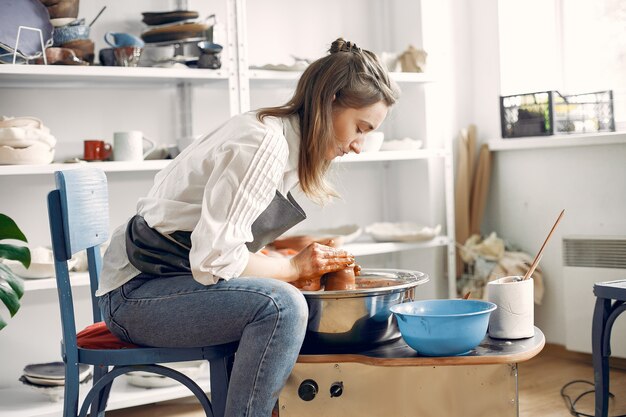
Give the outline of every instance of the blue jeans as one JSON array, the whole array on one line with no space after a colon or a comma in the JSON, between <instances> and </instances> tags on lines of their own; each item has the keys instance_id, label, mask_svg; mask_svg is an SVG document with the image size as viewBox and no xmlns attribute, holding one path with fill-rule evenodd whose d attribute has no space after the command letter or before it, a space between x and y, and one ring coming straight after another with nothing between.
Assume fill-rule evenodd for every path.
<instances>
[{"instance_id":1,"label":"blue jeans","mask_svg":"<svg viewBox=\"0 0 626 417\"><path fill-rule=\"evenodd\" d=\"M200 347L239 341L239 348L236 354L230 381L225 416L269 417L281 390L297 359L307 326L308 308L304 297L300 291L290 284L273 279L257 278L237 278L207 286L198 283L190 276L156 278L140 274L121 287L101 297L99 301L105 322L111 331L123 340L139 345L159 347Z\"/></svg>"}]
</instances>

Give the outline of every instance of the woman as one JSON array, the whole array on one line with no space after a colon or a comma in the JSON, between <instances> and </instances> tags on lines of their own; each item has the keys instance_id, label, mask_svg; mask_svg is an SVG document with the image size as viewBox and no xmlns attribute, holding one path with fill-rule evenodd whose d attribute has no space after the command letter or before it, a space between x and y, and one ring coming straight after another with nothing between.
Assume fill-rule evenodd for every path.
<instances>
[{"instance_id":1,"label":"woman","mask_svg":"<svg viewBox=\"0 0 626 417\"><path fill-rule=\"evenodd\" d=\"M379 127L397 98L397 90L374 54L339 38L331 45L330 54L312 63L302 75L292 99L285 105L235 116L215 131L190 145L166 168L157 174L148 196L139 200L136 216L115 231L104 258L101 283L97 293L106 323L111 331L123 340L140 345L166 347L198 347L240 341L232 372L226 408L226 416L269 416L278 396L297 358L305 333L308 312L305 299L297 288L289 283L301 279L319 279L325 273L341 270L354 263L354 257L345 251L320 243L312 243L291 258L268 257L260 253L260 249L306 217L289 192L298 185L309 198L321 203L336 195L323 178L333 159L351 152L359 153L364 134Z\"/></svg>"}]
</instances>

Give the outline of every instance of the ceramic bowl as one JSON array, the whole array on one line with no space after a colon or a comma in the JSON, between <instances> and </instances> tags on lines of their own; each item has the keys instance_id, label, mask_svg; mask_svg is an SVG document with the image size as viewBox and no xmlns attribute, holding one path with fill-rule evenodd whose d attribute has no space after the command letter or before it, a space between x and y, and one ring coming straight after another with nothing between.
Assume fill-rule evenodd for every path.
<instances>
[{"instance_id":1,"label":"ceramic bowl","mask_svg":"<svg viewBox=\"0 0 626 417\"><path fill-rule=\"evenodd\" d=\"M74 50L68 48L60 47L50 47L46 49L46 59L48 65L86 65L86 62L78 58ZM42 57L35 60L35 64L41 65L44 63Z\"/></svg>"},{"instance_id":2,"label":"ceramic bowl","mask_svg":"<svg viewBox=\"0 0 626 417\"><path fill-rule=\"evenodd\" d=\"M55 276L54 260L53 259L52 250L44 247L35 247L30 249L31 253L31 264L27 270L20 262L12 260L4 260L3 262L16 274L23 278L32 279L50 278ZM69 268L72 268L77 260L71 259L68 263Z\"/></svg>"},{"instance_id":3,"label":"ceramic bowl","mask_svg":"<svg viewBox=\"0 0 626 417\"><path fill-rule=\"evenodd\" d=\"M90 34L90 27L87 25L69 25L67 26L55 27L53 31L53 36L54 46L59 46L67 43L74 40L79 39L88 39Z\"/></svg>"},{"instance_id":4,"label":"ceramic bowl","mask_svg":"<svg viewBox=\"0 0 626 417\"><path fill-rule=\"evenodd\" d=\"M89 39L76 39L62 45L62 47L73 50L77 58L84 61L89 63L90 65L93 64L95 55L94 52L95 46L94 42Z\"/></svg>"},{"instance_id":5,"label":"ceramic bowl","mask_svg":"<svg viewBox=\"0 0 626 417\"><path fill-rule=\"evenodd\" d=\"M390 310L396 317L402 337L408 345L422 355L429 356L454 356L468 353L482 341L486 334L490 315L497 307L494 303L478 300L453 299L447 300L425 300L409 302L391 306Z\"/></svg>"},{"instance_id":6,"label":"ceramic bowl","mask_svg":"<svg viewBox=\"0 0 626 417\"><path fill-rule=\"evenodd\" d=\"M384 132L377 131L373 131L366 134L361 148L361 152L375 152L379 151L382 145L384 138Z\"/></svg>"},{"instance_id":7,"label":"ceramic bowl","mask_svg":"<svg viewBox=\"0 0 626 417\"><path fill-rule=\"evenodd\" d=\"M46 144L39 142L24 148L15 148L8 146L0 146L0 165L14 165L37 164L48 164L52 162L54 158L54 149L50 149Z\"/></svg>"}]
</instances>

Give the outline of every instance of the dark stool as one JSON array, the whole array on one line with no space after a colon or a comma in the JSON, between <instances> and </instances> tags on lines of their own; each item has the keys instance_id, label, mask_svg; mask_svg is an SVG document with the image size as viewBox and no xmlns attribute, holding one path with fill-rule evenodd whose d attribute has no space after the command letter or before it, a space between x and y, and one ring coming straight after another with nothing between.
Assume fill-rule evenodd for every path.
<instances>
[{"instance_id":1,"label":"dark stool","mask_svg":"<svg viewBox=\"0 0 626 417\"><path fill-rule=\"evenodd\" d=\"M626 280L613 281L594 284L594 293L597 298L594 312L592 330L592 354L594 370L595 390L595 417L608 417L609 379L609 358L611 354L610 346L611 330L616 318L626 309Z\"/></svg>"}]
</instances>

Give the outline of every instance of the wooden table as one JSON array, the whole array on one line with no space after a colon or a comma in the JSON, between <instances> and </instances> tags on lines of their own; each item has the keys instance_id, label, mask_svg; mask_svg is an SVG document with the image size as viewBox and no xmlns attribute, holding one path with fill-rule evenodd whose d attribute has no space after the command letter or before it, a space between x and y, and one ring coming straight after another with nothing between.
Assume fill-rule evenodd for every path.
<instances>
[{"instance_id":1,"label":"wooden table","mask_svg":"<svg viewBox=\"0 0 626 417\"><path fill-rule=\"evenodd\" d=\"M426 417L513 417L519 414L517 383L517 363L530 359L541 351L546 340L540 329L535 328L535 335L531 338L515 340L502 340L485 337L479 346L466 355L450 357L430 357L420 356L401 339L393 343L369 350L355 353L301 355L279 397L280 417L411 417L415 416Z\"/></svg>"}]
</instances>

